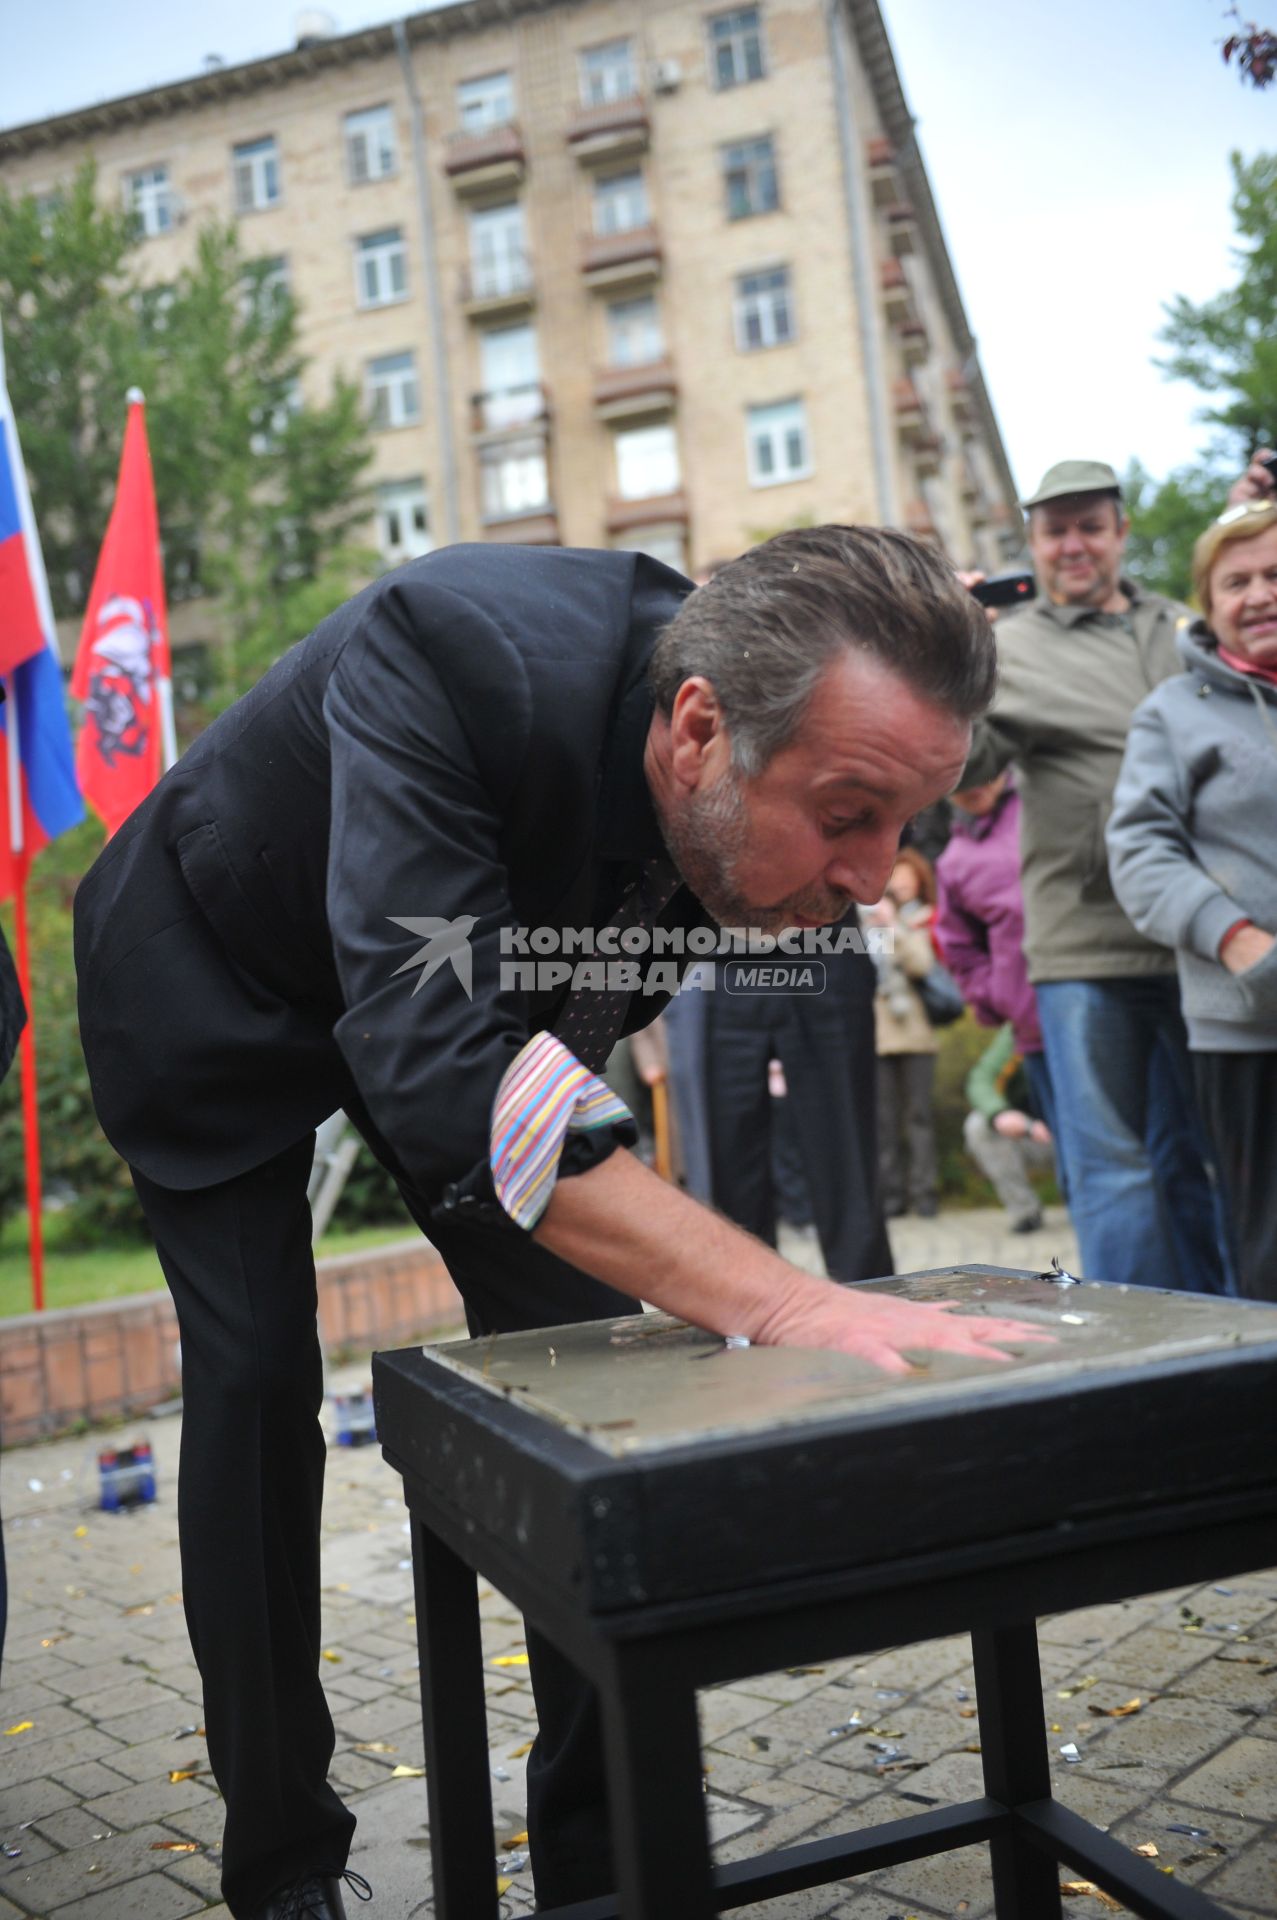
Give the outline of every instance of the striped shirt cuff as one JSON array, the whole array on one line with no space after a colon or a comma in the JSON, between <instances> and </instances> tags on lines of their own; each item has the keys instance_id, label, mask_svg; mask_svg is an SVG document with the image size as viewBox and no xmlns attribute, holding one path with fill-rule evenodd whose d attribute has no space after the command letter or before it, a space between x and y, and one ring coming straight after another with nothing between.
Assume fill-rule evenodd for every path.
<instances>
[{"instance_id":1,"label":"striped shirt cuff","mask_svg":"<svg viewBox=\"0 0 1277 1920\"><path fill-rule=\"evenodd\" d=\"M490 1161L496 1194L507 1215L519 1226L530 1231L545 1211L557 1180L561 1155L568 1132L590 1132L619 1123L634 1126L629 1110L602 1080L585 1068L565 1044L546 1031L531 1038L504 1073L494 1102L490 1138Z\"/></svg>"}]
</instances>

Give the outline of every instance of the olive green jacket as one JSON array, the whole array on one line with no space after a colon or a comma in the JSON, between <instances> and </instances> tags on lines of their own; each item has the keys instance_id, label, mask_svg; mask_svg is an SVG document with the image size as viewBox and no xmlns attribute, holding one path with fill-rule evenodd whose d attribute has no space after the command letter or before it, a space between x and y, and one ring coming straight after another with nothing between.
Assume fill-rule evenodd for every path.
<instances>
[{"instance_id":1,"label":"olive green jacket","mask_svg":"<svg viewBox=\"0 0 1277 1920\"><path fill-rule=\"evenodd\" d=\"M1177 631L1192 618L1182 606L1122 580L1131 611L1111 616L1087 608L1057 607L1041 597L998 621L999 689L991 713L978 724L962 786L983 783L1014 761L1022 798L1021 851L1029 977L1034 983L1172 973L1174 954L1138 934L1117 903L1109 879L1105 832L1133 711L1152 689L1183 669L1176 646Z\"/></svg>"}]
</instances>

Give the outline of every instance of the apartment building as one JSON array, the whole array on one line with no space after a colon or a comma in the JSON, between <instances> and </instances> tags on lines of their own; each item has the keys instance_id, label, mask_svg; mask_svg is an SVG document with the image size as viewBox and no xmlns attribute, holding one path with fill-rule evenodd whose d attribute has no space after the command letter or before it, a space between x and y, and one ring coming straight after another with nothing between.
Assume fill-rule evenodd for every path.
<instances>
[{"instance_id":1,"label":"apartment building","mask_svg":"<svg viewBox=\"0 0 1277 1920\"><path fill-rule=\"evenodd\" d=\"M148 277L163 284L190 258L201 219L235 217L246 253L266 260L297 297L310 387L320 396L338 370L362 382L375 445L376 541L388 564L458 538L642 548L693 572L784 526L837 519L891 522L938 541L957 562L996 566L1020 537L1015 491L877 0L641 0L464 0L390 25L342 35L325 16L303 15L297 45L276 55L0 133L0 177L11 191L51 195L91 153L101 188L137 211Z\"/></svg>"}]
</instances>

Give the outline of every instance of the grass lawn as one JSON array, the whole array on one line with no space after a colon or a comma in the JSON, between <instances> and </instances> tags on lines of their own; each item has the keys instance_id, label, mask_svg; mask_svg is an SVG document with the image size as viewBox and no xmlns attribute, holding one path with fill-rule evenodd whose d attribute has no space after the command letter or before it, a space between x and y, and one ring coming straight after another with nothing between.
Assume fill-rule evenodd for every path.
<instances>
[{"instance_id":1,"label":"grass lawn","mask_svg":"<svg viewBox=\"0 0 1277 1920\"><path fill-rule=\"evenodd\" d=\"M93 1248L67 1247L65 1229L57 1213L45 1218L45 1307L57 1308L122 1297L164 1287L164 1280L152 1245L138 1242L108 1243ZM0 1232L0 1319L32 1310L26 1215L9 1220ZM347 1232L337 1231L326 1234L316 1251L320 1257L371 1247L411 1236L414 1228L407 1221Z\"/></svg>"}]
</instances>

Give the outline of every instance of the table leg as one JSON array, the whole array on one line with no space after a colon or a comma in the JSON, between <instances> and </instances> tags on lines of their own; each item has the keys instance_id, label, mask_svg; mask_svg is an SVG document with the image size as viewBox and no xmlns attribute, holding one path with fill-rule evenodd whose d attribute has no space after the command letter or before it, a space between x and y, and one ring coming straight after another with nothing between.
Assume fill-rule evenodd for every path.
<instances>
[{"instance_id":1,"label":"table leg","mask_svg":"<svg viewBox=\"0 0 1277 1920\"><path fill-rule=\"evenodd\" d=\"M607 1769L608 1796L621 1920L708 1920L718 1911L713 1891L704 1805L704 1788L695 1690L689 1682L670 1678L668 1657L657 1644L634 1643L612 1647L612 1671L599 1688Z\"/></svg>"},{"instance_id":2,"label":"table leg","mask_svg":"<svg viewBox=\"0 0 1277 1920\"><path fill-rule=\"evenodd\" d=\"M413 1514L412 1540L433 1883L436 1920L497 1920L498 1905L482 1659L476 1574Z\"/></svg>"},{"instance_id":3,"label":"table leg","mask_svg":"<svg viewBox=\"0 0 1277 1920\"><path fill-rule=\"evenodd\" d=\"M1013 1810L1017 1805L1051 1798L1051 1789L1035 1621L972 1632L984 1780L988 1796ZM990 1841L997 1920L1061 1920L1058 1864L1014 1828Z\"/></svg>"}]
</instances>

